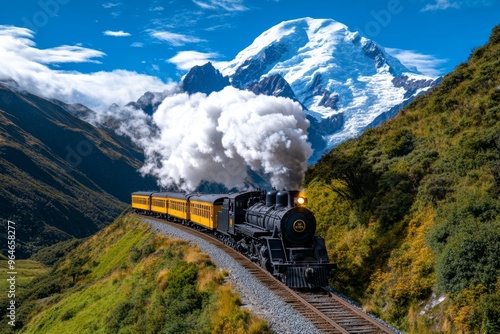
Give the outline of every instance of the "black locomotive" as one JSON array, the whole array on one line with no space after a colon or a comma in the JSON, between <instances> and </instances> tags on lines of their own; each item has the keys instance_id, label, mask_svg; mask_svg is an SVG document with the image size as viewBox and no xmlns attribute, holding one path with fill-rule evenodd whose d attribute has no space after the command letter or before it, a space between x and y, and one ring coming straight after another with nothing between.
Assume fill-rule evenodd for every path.
<instances>
[{"instance_id":1,"label":"black locomotive","mask_svg":"<svg viewBox=\"0 0 500 334\"><path fill-rule=\"evenodd\" d=\"M132 208L137 210L190 224L210 230L220 239L262 266L289 286L296 289L309 289L326 286L331 267L323 238L316 236L316 221L313 213L303 206L305 201L298 191L279 191L273 190L266 193L261 191L252 191L229 194L212 195L183 195L176 193L154 193L138 192L132 194Z\"/></svg>"}]
</instances>

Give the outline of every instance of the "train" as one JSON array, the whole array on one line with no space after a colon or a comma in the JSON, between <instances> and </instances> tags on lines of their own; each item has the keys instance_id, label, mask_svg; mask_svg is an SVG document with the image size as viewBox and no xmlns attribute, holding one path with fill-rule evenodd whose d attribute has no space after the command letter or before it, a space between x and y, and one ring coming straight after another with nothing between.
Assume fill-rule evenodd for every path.
<instances>
[{"instance_id":1,"label":"train","mask_svg":"<svg viewBox=\"0 0 500 334\"><path fill-rule=\"evenodd\" d=\"M328 286L328 279L331 275L332 265L329 259L324 239L316 234L316 220L314 214L305 207L306 199L299 191L273 190L268 191L254 190L223 194L189 194L173 192L151 192L139 191L131 194L131 207L137 213L154 216L205 230L257 263L292 289L314 289Z\"/></svg>"}]
</instances>

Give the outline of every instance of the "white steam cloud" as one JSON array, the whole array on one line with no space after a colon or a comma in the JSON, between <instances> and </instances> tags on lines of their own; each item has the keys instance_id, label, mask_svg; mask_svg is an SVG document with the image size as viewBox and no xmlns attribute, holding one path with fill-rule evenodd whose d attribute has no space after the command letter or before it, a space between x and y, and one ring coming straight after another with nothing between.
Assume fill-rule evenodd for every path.
<instances>
[{"instance_id":1,"label":"white steam cloud","mask_svg":"<svg viewBox=\"0 0 500 334\"><path fill-rule=\"evenodd\" d=\"M309 124L299 104L289 99L260 95L227 87L222 91L213 93L208 96L200 93L191 95L184 93L166 97L160 105L152 118L159 131L153 138L136 140L144 149L146 160L140 172L155 176L161 185L166 187L175 185L184 190L193 190L203 181L223 184L228 188L242 188L248 180L247 167L253 170L270 174L272 186L293 189L300 189L307 166L307 160L312 153L311 145L307 141L307 130Z\"/></svg>"}]
</instances>

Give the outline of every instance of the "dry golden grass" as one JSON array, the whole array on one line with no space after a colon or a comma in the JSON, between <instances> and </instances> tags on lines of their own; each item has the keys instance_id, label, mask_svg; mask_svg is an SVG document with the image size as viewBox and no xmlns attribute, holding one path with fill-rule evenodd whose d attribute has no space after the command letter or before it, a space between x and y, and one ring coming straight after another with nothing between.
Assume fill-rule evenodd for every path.
<instances>
[{"instance_id":1,"label":"dry golden grass","mask_svg":"<svg viewBox=\"0 0 500 334\"><path fill-rule=\"evenodd\" d=\"M156 278L156 280L162 292L163 291L164 291L168 283L168 276L170 271L167 267L159 272Z\"/></svg>"},{"instance_id":2,"label":"dry golden grass","mask_svg":"<svg viewBox=\"0 0 500 334\"><path fill-rule=\"evenodd\" d=\"M114 284L119 282L125 279L132 271L131 269L126 269L128 270L117 270L112 273L109 278L113 283Z\"/></svg>"},{"instance_id":3,"label":"dry golden grass","mask_svg":"<svg viewBox=\"0 0 500 334\"><path fill-rule=\"evenodd\" d=\"M219 282L217 278L217 273L213 267L202 267L198 272L198 290L203 291L207 290L216 283L218 283Z\"/></svg>"},{"instance_id":4,"label":"dry golden grass","mask_svg":"<svg viewBox=\"0 0 500 334\"><path fill-rule=\"evenodd\" d=\"M154 256L150 256L146 258L141 262L141 270L143 273L147 273L152 272L156 264L161 260L159 257Z\"/></svg>"},{"instance_id":5,"label":"dry golden grass","mask_svg":"<svg viewBox=\"0 0 500 334\"><path fill-rule=\"evenodd\" d=\"M197 247L190 246L186 251L184 258L185 261L189 263L206 264L212 264L212 262L208 254L202 253L200 249Z\"/></svg>"}]
</instances>

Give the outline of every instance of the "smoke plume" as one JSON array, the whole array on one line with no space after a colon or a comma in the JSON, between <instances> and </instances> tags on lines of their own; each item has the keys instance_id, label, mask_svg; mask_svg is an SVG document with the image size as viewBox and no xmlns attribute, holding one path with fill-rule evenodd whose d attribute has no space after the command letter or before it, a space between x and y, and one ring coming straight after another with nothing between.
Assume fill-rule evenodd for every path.
<instances>
[{"instance_id":1,"label":"smoke plume","mask_svg":"<svg viewBox=\"0 0 500 334\"><path fill-rule=\"evenodd\" d=\"M222 91L213 93L208 96L200 93L191 95L181 93L166 97L153 115L152 120L157 129L154 136L135 140L144 150L146 161L140 172L155 176L163 187L176 186L185 190L193 190L203 181L223 184L228 188L242 188L248 180L247 168L269 174L272 186L282 188L297 189L301 186L309 157L312 153L311 145L307 141L307 130L309 124L299 104L289 99L255 94L249 91L238 90L232 87L227 87Z\"/></svg>"}]
</instances>

